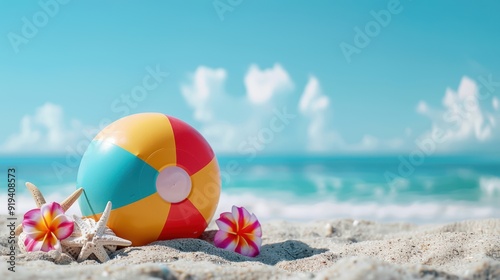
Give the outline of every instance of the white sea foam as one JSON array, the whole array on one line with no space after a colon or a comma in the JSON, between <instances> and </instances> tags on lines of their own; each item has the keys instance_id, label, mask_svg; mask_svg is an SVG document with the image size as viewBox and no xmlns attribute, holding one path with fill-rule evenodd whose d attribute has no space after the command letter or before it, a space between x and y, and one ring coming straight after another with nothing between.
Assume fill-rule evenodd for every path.
<instances>
[{"instance_id":1,"label":"white sea foam","mask_svg":"<svg viewBox=\"0 0 500 280\"><path fill-rule=\"evenodd\" d=\"M383 204L372 202L367 203L351 202L338 202L330 200L318 201L314 203L306 202L288 203L276 198L267 198L248 193L236 195L223 193L220 200L215 218L222 212L230 211L232 205L243 206L257 215L260 220L268 221L273 220L289 220L306 221L345 218L362 219L381 221L405 221L419 223L435 223L455 221L470 219L493 218L500 218L500 208L489 206L482 206L456 202L417 202L409 204Z\"/></svg>"},{"instance_id":2,"label":"white sea foam","mask_svg":"<svg viewBox=\"0 0 500 280\"><path fill-rule=\"evenodd\" d=\"M496 177L480 177L479 182L480 187L484 194L489 197L500 196L500 178Z\"/></svg>"},{"instance_id":3,"label":"white sea foam","mask_svg":"<svg viewBox=\"0 0 500 280\"><path fill-rule=\"evenodd\" d=\"M311 173L310 174L306 174L305 176L316 188L317 192L321 195L326 194L328 193L330 189L337 190L342 188L343 186L343 182L342 178L333 176L328 176Z\"/></svg>"},{"instance_id":4,"label":"white sea foam","mask_svg":"<svg viewBox=\"0 0 500 280\"><path fill-rule=\"evenodd\" d=\"M385 222L402 221L421 223L436 223L458 221L467 219L500 218L500 203L497 207L490 205L476 205L458 202L441 202L437 201L429 202L418 202L407 204L385 204L374 202L363 203L359 202L341 202L330 199L319 200L315 202L307 201L297 201L297 199L287 195L281 197L274 195L269 198L262 195L256 195L252 193L230 194L223 192L214 217L218 219L219 213L230 211L232 205L243 206L251 212L255 213L261 221L284 220L305 221L347 218L372 220ZM30 194L26 193L16 194L16 214L21 215L27 211L34 208L35 204ZM70 185L58 188L58 192L53 192L45 195L47 201L61 201L74 191L74 186ZM77 202L68 210L68 214L81 215L79 206ZM1 193L0 198L3 206L7 199L6 193ZM7 206L0 208L0 214L7 214Z\"/></svg>"}]
</instances>

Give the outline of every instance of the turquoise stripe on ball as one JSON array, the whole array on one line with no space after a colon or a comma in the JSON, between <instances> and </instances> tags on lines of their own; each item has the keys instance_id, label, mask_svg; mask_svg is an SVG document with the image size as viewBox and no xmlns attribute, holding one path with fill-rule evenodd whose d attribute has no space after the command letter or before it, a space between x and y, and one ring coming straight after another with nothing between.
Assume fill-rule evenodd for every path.
<instances>
[{"instance_id":1,"label":"turquoise stripe on ball","mask_svg":"<svg viewBox=\"0 0 500 280\"><path fill-rule=\"evenodd\" d=\"M102 213L108 201L112 201L113 210L125 206L142 199L156 192L156 187L155 182L158 175L157 170L152 167L141 159L128 151L110 142L99 140L94 140L90 144L81 161L77 179L77 188L84 187L84 194L80 197L79 202L83 217L95 214Z\"/></svg>"}]
</instances>

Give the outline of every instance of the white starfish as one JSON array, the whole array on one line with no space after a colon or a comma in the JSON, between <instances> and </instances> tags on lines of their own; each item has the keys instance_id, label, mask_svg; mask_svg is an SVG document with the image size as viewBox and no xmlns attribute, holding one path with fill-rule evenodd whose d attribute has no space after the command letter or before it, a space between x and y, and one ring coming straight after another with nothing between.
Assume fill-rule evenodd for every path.
<instances>
[{"instance_id":1,"label":"white starfish","mask_svg":"<svg viewBox=\"0 0 500 280\"><path fill-rule=\"evenodd\" d=\"M80 262L88 258L92 253L100 262L105 262L109 260L108 252L105 247L114 246L131 246L131 241L118 237L106 226L110 213L112 204L109 200L102 215L97 223L91 219L83 219L75 215L73 217L77 226L78 226L82 234L78 236L71 236L61 241L61 245L69 247L81 247L81 250L76 261Z\"/></svg>"},{"instance_id":2,"label":"white starfish","mask_svg":"<svg viewBox=\"0 0 500 280\"><path fill-rule=\"evenodd\" d=\"M35 201L37 208L39 208L44 204L46 203L45 199L43 195L39 189L33 184L29 182L24 183L28 189L31 193ZM83 191L83 188L80 188L75 191L67 198L62 202L60 204L64 212L66 212L74 203L80 196ZM21 224L16 227L15 232L16 235L20 235L23 229L22 228L22 224Z\"/></svg>"}]
</instances>

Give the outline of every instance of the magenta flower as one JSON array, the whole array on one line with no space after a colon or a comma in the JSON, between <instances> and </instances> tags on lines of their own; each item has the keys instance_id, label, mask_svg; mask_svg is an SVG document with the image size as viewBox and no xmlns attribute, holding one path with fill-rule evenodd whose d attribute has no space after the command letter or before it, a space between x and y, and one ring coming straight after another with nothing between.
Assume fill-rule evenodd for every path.
<instances>
[{"instance_id":1,"label":"magenta flower","mask_svg":"<svg viewBox=\"0 0 500 280\"><path fill-rule=\"evenodd\" d=\"M254 257L258 255L260 251L262 233L261 226L255 215L248 212L245 208L233 206L232 208L232 212L227 212L221 213L220 218L215 221L219 228L214 238L214 243L217 247L236 252L245 256Z\"/></svg>"},{"instance_id":2,"label":"magenta flower","mask_svg":"<svg viewBox=\"0 0 500 280\"><path fill-rule=\"evenodd\" d=\"M27 235L24 243L27 252L38 251L42 251L47 252L51 250L61 250L61 246L59 240L62 240L68 237L73 233L74 227L74 223L64 212L61 206L55 202L43 204L40 209L32 209L25 214L22 224L24 233Z\"/></svg>"}]
</instances>

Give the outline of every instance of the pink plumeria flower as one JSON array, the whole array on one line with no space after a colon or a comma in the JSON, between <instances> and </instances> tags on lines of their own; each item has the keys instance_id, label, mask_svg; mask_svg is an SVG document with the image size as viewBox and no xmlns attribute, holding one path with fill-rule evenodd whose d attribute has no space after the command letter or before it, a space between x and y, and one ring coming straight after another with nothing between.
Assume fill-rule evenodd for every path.
<instances>
[{"instance_id":1,"label":"pink plumeria flower","mask_svg":"<svg viewBox=\"0 0 500 280\"><path fill-rule=\"evenodd\" d=\"M47 252L51 250L61 250L61 246L59 240L62 240L68 237L73 233L74 227L74 223L69 216L65 215L61 206L55 202L43 204L40 209L33 209L29 211L24 215L23 226L23 231L27 236L24 243L28 252L39 251Z\"/></svg>"},{"instance_id":2,"label":"pink plumeria flower","mask_svg":"<svg viewBox=\"0 0 500 280\"><path fill-rule=\"evenodd\" d=\"M221 213L220 218L215 221L219 228L214 238L214 243L217 247L236 252L245 256L254 257L259 254L262 241L261 239L262 235L261 225L254 214L250 214L245 208L233 206L232 208L232 212L227 212Z\"/></svg>"}]
</instances>

